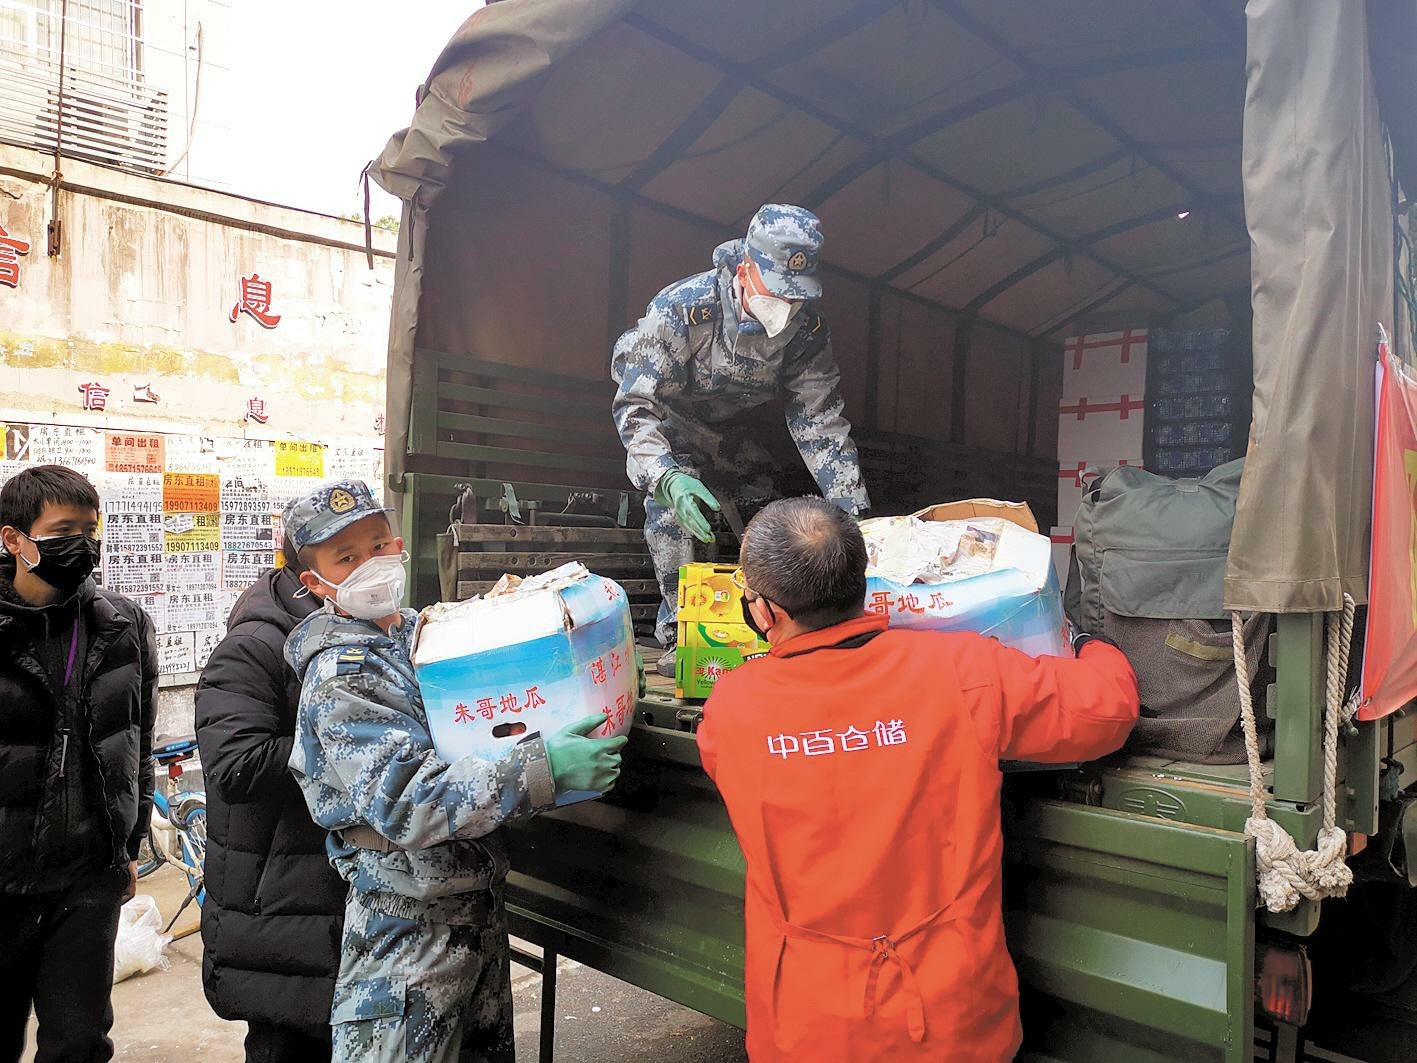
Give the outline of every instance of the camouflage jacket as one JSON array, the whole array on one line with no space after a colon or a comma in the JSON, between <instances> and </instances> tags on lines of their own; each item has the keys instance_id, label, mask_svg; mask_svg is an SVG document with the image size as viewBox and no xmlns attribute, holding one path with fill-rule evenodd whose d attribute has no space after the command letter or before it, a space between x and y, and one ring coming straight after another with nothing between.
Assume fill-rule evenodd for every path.
<instances>
[{"instance_id":1,"label":"camouflage jacket","mask_svg":"<svg viewBox=\"0 0 1417 1063\"><path fill-rule=\"evenodd\" d=\"M743 412L778 398L785 401L787 427L824 496L857 513L870 508L840 393L840 374L832 354L829 327L812 303L802 306L786 331L770 339L756 320L739 320L732 288L734 267L743 255L741 239L720 245L714 255L715 268L668 286L652 300L640 322L617 340L612 357L612 375L618 386L613 408L616 425L627 452L627 473L637 489L650 493L692 445L696 426L722 423Z\"/></svg>"},{"instance_id":2,"label":"camouflage jacket","mask_svg":"<svg viewBox=\"0 0 1417 1063\"><path fill-rule=\"evenodd\" d=\"M332 832L326 845L334 868L359 891L429 901L488 888L504 879L509 864L497 828L508 820L553 805L554 787L542 738L532 735L500 762L466 758L449 763L435 753L409 653L418 614L404 609L402 626L387 635L372 622L342 616L327 608L313 613L290 633L285 657L303 682L290 765L316 822ZM337 832L359 824L369 827L398 847L387 853L346 844Z\"/></svg>"}]
</instances>

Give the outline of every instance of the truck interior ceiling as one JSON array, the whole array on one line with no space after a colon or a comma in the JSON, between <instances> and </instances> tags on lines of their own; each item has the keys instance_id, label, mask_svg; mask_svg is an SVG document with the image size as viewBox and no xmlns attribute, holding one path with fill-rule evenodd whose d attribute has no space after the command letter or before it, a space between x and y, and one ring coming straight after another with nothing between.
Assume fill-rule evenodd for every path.
<instances>
[{"instance_id":1,"label":"truck interior ceiling","mask_svg":"<svg viewBox=\"0 0 1417 1063\"><path fill-rule=\"evenodd\" d=\"M859 3L836 0L715 10L715 48L706 47L698 4L658 3L610 24L548 70L536 90L487 142L464 145L428 220L416 345L441 355L439 381L477 383L459 369L459 357L576 377L585 387L557 411L496 409L502 416L579 432L536 441L537 449L605 459L601 469L561 469L560 483L623 490L623 452L610 419L609 349L662 286L710 267L714 245L741 236L760 203L795 202L820 214L826 235L824 307L875 512L906 512L943 499L982 495L1028 500L1044 529L1056 522L1057 426L1065 336L1168 322L1248 330L1250 269L1240 170L1245 48L1239 5L1115 1L1089 5L1095 17L1075 19L1064 5L999 5L979 0ZM409 471L525 478L530 468L472 469L456 456L410 457ZM787 474L800 469L778 414L761 420ZM527 439L447 427L445 442L526 447ZM489 407L446 400L445 409L475 415ZM534 377L500 386L538 394ZM784 486L810 490L805 470Z\"/></svg>"},{"instance_id":2,"label":"truck interior ceiling","mask_svg":"<svg viewBox=\"0 0 1417 1063\"><path fill-rule=\"evenodd\" d=\"M411 530L442 531L459 482L477 488L476 513L521 511L503 483L541 484L540 512L564 509L573 491L629 491L611 415L610 348L660 288L711 266L714 246L739 237L762 202L798 203L820 214L825 234L823 306L876 513L906 512L940 500L983 495L1029 501L1043 529L1071 521L1057 512L1059 404L1067 336L1140 327L1231 329L1225 364L1247 405L1251 330L1268 304L1264 342L1255 331L1255 374L1299 374L1342 406L1323 415L1292 405L1273 417L1264 476L1245 476L1230 563L1244 578L1235 608L1308 612L1340 609L1344 590L1363 601L1367 461L1334 455L1371 428L1370 364L1343 351L1371 351L1374 323L1392 314L1391 172L1410 167L1405 110L1375 107L1387 80L1405 84L1405 52L1369 66L1343 56L1413 35L1411 25L1365 29L1361 10L1325 52L1314 44L1334 27L1291 24L1283 11L1246 13L1241 3L1107 0L1047 5L960 0L796 0L713 9L687 2L555 1L532 6L492 4L472 16L438 58L410 129L394 137L370 173L407 203L389 360L389 483L402 492L409 472L425 477ZM1310 135L1334 161L1328 188L1305 187L1283 176ZM762 411L762 436L782 453L783 488L811 488L775 411ZM1270 247L1283 270L1252 282L1252 247ZM1276 552L1266 539L1272 518L1295 518L1299 530ZM1241 166L1247 113L1259 113L1249 151L1265 165ZM439 593L425 563L415 591L424 602ZM1354 260L1377 280L1344 288ZM1275 144L1288 117L1303 126L1289 144ZM618 508L641 520L639 498Z\"/></svg>"}]
</instances>

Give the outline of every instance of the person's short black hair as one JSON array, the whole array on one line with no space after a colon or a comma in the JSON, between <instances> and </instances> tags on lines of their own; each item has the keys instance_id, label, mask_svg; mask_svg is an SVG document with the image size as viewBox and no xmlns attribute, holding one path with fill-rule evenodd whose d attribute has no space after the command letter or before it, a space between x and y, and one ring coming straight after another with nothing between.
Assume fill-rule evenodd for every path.
<instances>
[{"instance_id":1,"label":"person's short black hair","mask_svg":"<svg viewBox=\"0 0 1417 1063\"><path fill-rule=\"evenodd\" d=\"M294 545L288 533L282 540L281 552L285 568L289 569L292 574L298 575L307 568Z\"/></svg>"},{"instance_id":2,"label":"person's short black hair","mask_svg":"<svg viewBox=\"0 0 1417 1063\"><path fill-rule=\"evenodd\" d=\"M100 500L94 485L79 472L60 465L41 465L23 469L0 488L0 526L11 526L26 534L30 532L47 504L100 510Z\"/></svg>"},{"instance_id":3,"label":"person's short black hair","mask_svg":"<svg viewBox=\"0 0 1417 1063\"><path fill-rule=\"evenodd\" d=\"M775 501L758 513L745 531L740 558L746 582L753 591L782 607L800 624L809 628L825 627L861 615L865 606L867 554L865 542L856 520L833 503L820 498L802 497Z\"/></svg>"}]
</instances>

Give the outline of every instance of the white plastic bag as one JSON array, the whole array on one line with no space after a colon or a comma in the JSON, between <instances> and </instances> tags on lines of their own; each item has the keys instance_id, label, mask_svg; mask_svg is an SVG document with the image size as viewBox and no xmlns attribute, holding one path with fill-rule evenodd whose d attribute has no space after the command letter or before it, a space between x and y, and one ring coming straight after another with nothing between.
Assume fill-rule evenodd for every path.
<instances>
[{"instance_id":1,"label":"white plastic bag","mask_svg":"<svg viewBox=\"0 0 1417 1063\"><path fill-rule=\"evenodd\" d=\"M136 895L121 908L115 947L114 976L115 984L133 975L144 973L158 967L165 969L170 965L163 955L172 938L161 933L162 921L155 899L148 895Z\"/></svg>"}]
</instances>

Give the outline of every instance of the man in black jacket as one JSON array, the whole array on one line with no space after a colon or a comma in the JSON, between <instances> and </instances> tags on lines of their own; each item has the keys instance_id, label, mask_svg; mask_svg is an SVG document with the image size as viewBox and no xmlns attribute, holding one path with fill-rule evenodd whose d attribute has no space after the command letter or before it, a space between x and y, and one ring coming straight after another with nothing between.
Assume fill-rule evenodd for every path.
<instances>
[{"instance_id":1,"label":"man in black jacket","mask_svg":"<svg viewBox=\"0 0 1417 1063\"><path fill-rule=\"evenodd\" d=\"M324 829L315 825L288 765L301 686L284 661L283 648L288 632L319 604L302 594L295 551L286 545L287 568L268 570L238 601L228 620L228 634L210 656L196 694L196 729L207 788L208 843L205 882L208 892L202 915L205 992L218 1016L248 1022L247 1063L329 1060L331 1051L329 1022L347 886L327 861Z\"/></svg>"},{"instance_id":2,"label":"man in black jacket","mask_svg":"<svg viewBox=\"0 0 1417 1063\"><path fill-rule=\"evenodd\" d=\"M119 909L136 889L136 858L151 815L153 780L151 752L158 673L153 625L140 606L119 595L96 588L90 576L99 559L99 498L91 483L74 470L52 465L24 469L0 488L0 802L0 1020L0 1060L19 1060L31 1006L38 1017L37 1061L107 1061L113 1056L111 990Z\"/></svg>"}]
</instances>

